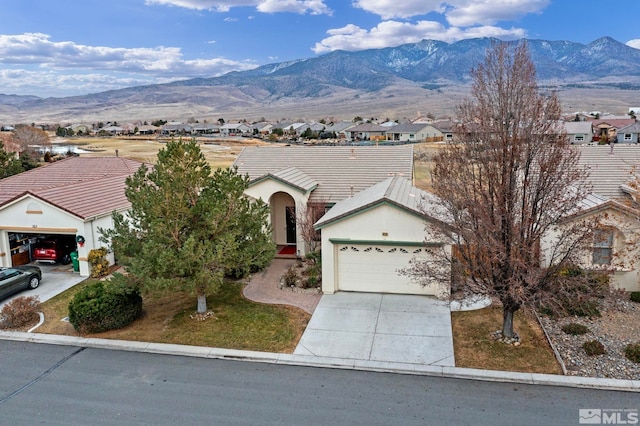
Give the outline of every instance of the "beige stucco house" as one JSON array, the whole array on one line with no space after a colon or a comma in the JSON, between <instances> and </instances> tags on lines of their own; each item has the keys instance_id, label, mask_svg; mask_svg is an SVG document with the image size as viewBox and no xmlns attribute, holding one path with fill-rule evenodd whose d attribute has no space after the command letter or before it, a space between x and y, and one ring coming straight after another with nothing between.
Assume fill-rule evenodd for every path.
<instances>
[{"instance_id":1,"label":"beige stucco house","mask_svg":"<svg viewBox=\"0 0 640 426\"><path fill-rule=\"evenodd\" d=\"M442 221L435 217L426 217L418 205L431 196L413 186L413 146L334 147L246 147L235 161L239 173L250 175L250 185L245 194L257 199L261 199L270 205L274 240L279 247L293 246L297 255L304 256L308 249L298 226L309 206L321 206L326 212L314 227L321 232L323 292L351 291L439 295L449 293L448 283L421 286L399 271L407 267L414 256L425 256L425 232L442 225ZM444 246L443 242L436 238L434 233L433 245Z\"/></svg>"},{"instance_id":2,"label":"beige stucco house","mask_svg":"<svg viewBox=\"0 0 640 426\"><path fill-rule=\"evenodd\" d=\"M32 247L38 240L57 235L70 235L85 241L77 246L80 276L88 276L90 272L87 256L90 250L101 247L99 228L109 229L112 225L112 211L125 212L131 206L125 195L125 179L136 171L142 163L129 159L117 157L71 157L66 159L0 180L0 266L13 266L31 262ZM107 258L112 265L114 261L112 252Z\"/></svg>"}]
</instances>

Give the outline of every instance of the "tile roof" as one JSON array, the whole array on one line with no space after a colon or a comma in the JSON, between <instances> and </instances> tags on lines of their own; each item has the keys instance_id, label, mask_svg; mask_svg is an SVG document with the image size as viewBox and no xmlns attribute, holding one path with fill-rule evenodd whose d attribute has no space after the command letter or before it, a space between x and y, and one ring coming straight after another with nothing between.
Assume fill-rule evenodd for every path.
<instances>
[{"instance_id":1,"label":"tile roof","mask_svg":"<svg viewBox=\"0 0 640 426\"><path fill-rule=\"evenodd\" d=\"M124 193L126 177L134 173L143 163L122 157L71 157L66 159L45 165L29 171L0 180L0 207L26 194L31 194L74 215L84 219L94 216L105 214L117 209L127 209L130 204L126 198Z\"/></svg>"},{"instance_id":2,"label":"tile roof","mask_svg":"<svg viewBox=\"0 0 640 426\"><path fill-rule=\"evenodd\" d=\"M263 177L267 177L271 176L279 180L297 188L304 192L312 190L317 187L318 183L300 170L294 167L289 167L266 175Z\"/></svg>"},{"instance_id":3,"label":"tile roof","mask_svg":"<svg viewBox=\"0 0 640 426\"><path fill-rule=\"evenodd\" d=\"M438 199L435 195L412 186L410 181L403 177L397 176L386 179L375 185L360 192L352 197L342 200L333 207L315 224L315 228L320 228L338 220L351 215L356 212L361 211L385 201L401 208L407 211L426 218L430 217L441 222L448 222L448 216ZM429 212L426 216L424 212Z\"/></svg>"},{"instance_id":4,"label":"tile roof","mask_svg":"<svg viewBox=\"0 0 640 426\"><path fill-rule=\"evenodd\" d=\"M270 173L273 174L287 168L294 167L319 184L311 194L310 201L335 203L392 176L398 175L413 180L413 145L402 146L370 146L348 147L325 146L303 147L245 147L234 163L240 174L248 174L251 180L257 180Z\"/></svg>"},{"instance_id":5,"label":"tile roof","mask_svg":"<svg viewBox=\"0 0 640 426\"><path fill-rule=\"evenodd\" d=\"M612 145L582 146L575 147L581 152L579 165L586 167L589 173L588 181L592 187L592 191L597 194L609 198L625 198L625 193L621 190L621 185L628 183L634 175L639 173L640 161L640 146L633 144L616 144Z\"/></svg>"}]
</instances>

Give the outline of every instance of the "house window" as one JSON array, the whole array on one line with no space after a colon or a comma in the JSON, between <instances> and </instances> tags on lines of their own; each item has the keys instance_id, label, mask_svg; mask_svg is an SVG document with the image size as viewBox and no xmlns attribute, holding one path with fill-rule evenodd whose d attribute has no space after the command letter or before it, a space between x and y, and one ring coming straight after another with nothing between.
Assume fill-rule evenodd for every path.
<instances>
[{"instance_id":1,"label":"house window","mask_svg":"<svg viewBox=\"0 0 640 426\"><path fill-rule=\"evenodd\" d=\"M612 229L600 229L595 231L594 236L594 243L592 255L592 261L593 265L611 265L613 254L614 232Z\"/></svg>"},{"instance_id":2,"label":"house window","mask_svg":"<svg viewBox=\"0 0 640 426\"><path fill-rule=\"evenodd\" d=\"M632 139L632 134L629 134L625 133L624 136L624 141L631 141Z\"/></svg>"},{"instance_id":3,"label":"house window","mask_svg":"<svg viewBox=\"0 0 640 426\"><path fill-rule=\"evenodd\" d=\"M574 141L579 142L583 142L584 140L584 135L574 135Z\"/></svg>"},{"instance_id":4,"label":"house window","mask_svg":"<svg viewBox=\"0 0 640 426\"><path fill-rule=\"evenodd\" d=\"M415 139L415 134L409 134L409 139L411 140Z\"/></svg>"}]
</instances>

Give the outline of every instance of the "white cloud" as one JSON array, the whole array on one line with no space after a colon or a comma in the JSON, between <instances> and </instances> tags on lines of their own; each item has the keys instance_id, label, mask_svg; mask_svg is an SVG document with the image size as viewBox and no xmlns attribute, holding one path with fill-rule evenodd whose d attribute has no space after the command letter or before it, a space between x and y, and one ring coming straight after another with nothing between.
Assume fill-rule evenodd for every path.
<instances>
[{"instance_id":1,"label":"white cloud","mask_svg":"<svg viewBox=\"0 0 640 426\"><path fill-rule=\"evenodd\" d=\"M228 12L231 8L238 7L250 7L255 6L258 11L265 13L271 13L288 12L302 14L331 14L331 9L324 4L324 0L146 0L144 4L151 5L155 4L181 7L190 9L201 10L209 10L219 12Z\"/></svg>"},{"instance_id":2,"label":"white cloud","mask_svg":"<svg viewBox=\"0 0 640 426\"><path fill-rule=\"evenodd\" d=\"M549 4L550 0L450 0L446 1L438 0L355 0L353 6L378 15L383 19L399 18L404 19L427 14L432 12L443 14L451 25L465 27L479 25L492 25L499 21L516 19L531 13L539 13Z\"/></svg>"},{"instance_id":3,"label":"white cloud","mask_svg":"<svg viewBox=\"0 0 640 426\"><path fill-rule=\"evenodd\" d=\"M0 63L5 67L0 74L0 85L4 92L17 93L38 93L36 88L48 87L51 93L86 93L144 84L152 84L187 78L207 76L217 76L233 70L246 70L255 68L256 64L250 61L235 61L223 58L193 59L184 59L180 48L168 47L114 48L110 47L81 45L70 41L57 42L51 40L49 35L38 33L26 33L18 35L0 35Z\"/></svg>"},{"instance_id":4,"label":"white cloud","mask_svg":"<svg viewBox=\"0 0 640 426\"><path fill-rule=\"evenodd\" d=\"M336 50L345 50L350 51L398 46L403 44L419 42L424 39L442 40L449 43L469 38L484 37L494 37L502 39L518 39L526 36L526 32L522 29L517 28L505 29L493 26L482 26L463 29L455 27L446 28L443 24L433 21L420 21L413 23L394 21L385 21L370 30L363 29L355 25L351 24L341 28L327 31L328 37L317 43L312 50L318 54Z\"/></svg>"},{"instance_id":5,"label":"white cloud","mask_svg":"<svg viewBox=\"0 0 640 426\"><path fill-rule=\"evenodd\" d=\"M625 44L628 46L638 49L640 49L640 39L632 39L634 40L630 40Z\"/></svg>"},{"instance_id":6,"label":"white cloud","mask_svg":"<svg viewBox=\"0 0 640 426\"><path fill-rule=\"evenodd\" d=\"M492 25L499 21L507 21L517 19L531 13L539 13L548 5L550 0L493 0L489 1L467 0L457 0L452 2L453 4L452 8L445 13L447 19L450 24L456 26Z\"/></svg>"},{"instance_id":7,"label":"white cloud","mask_svg":"<svg viewBox=\"0 0 640 426\"><path fill-rule=\"evenodd\" d=\"M404 0L400 1L396 0L357 0L353 2L353 6L378 15L383 19L402 18L408 18L426 14L430 12L444 12L444 1L440 0Z\"/></svg>"}]
</instances>

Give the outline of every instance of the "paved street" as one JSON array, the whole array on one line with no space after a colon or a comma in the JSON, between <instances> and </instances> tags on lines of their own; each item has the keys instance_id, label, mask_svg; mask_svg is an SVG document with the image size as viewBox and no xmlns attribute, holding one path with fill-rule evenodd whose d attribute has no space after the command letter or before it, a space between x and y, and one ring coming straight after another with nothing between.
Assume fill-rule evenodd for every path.
<instances>
[{"instance_id":1,"label":"paved street","mask_svg":"<svg viewBox=\"0 0 640 426\"><path fill-rule=\"evenodd\" d=\"M6 341L0 341L0 423L18 425L39 423L72 425L103 424L229 424L406 425L445 424L468 425L558 425L578 423L578 408L603 409L640 408L637 393L462 380L432 377L304 367L162 355Z\"/></svg>"}]
</instances>

